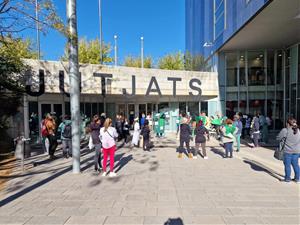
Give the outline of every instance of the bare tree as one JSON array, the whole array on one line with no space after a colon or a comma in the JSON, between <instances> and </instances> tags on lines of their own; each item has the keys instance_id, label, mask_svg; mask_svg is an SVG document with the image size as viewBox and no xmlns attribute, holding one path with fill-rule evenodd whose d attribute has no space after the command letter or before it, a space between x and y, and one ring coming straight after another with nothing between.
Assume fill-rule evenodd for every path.
<instances>
[{"instance_id":1,"label":"bare tree","mask_svg":"<svg viewBox=\"0 0 300 225\"><path fill-rule=\"evenodd\" d=\"M65 27L61 19L57 14L52 0L39 0L36 8L36 0L0 0L0 31L1 41L4 41L4 37L10 35L14 36L24 30L29 29L36 29L36 22L40 23L39 24L39 28L42 32L46 32L48 28L53 28L62 32L65 33ZM35 15L37 9L39 14L39 18L37 22Z\"/></svg>"}]
</instances>

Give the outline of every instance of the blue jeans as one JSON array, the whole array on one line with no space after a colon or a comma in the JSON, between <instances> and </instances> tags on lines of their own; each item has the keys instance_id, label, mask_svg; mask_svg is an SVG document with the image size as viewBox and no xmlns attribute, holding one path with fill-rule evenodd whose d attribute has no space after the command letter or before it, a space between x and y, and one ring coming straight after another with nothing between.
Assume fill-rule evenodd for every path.
<instances>
[{"instance_id":1,"label":"blue jeans","mask_svg":"<svg viewBox=\"0 0 300 225\"><path fill-rule=\"evenodd\" d=\"M225 153L227 158L229 153L231 158L232 157L233 151L233 147L232 149L233 143L234 142L227 142L229 143L224 143L225 149Z\"/></svg>"},{"instance_id":2,"label":"blue jeans","mask_svg":"<svg viewBox=\"0 0 300 225\"><path fill-rule=\"evenodd\" d=\"M290 153L284 153L284 157L283 161L285 169L285 179L286 181L290 181L291 179L291 167L292 165L295 175L295 180L298 181L300 180L299 173L299 164L298 160L299 158L299 154L297 153L292 154Z\"/></svg>"}]
</instances>

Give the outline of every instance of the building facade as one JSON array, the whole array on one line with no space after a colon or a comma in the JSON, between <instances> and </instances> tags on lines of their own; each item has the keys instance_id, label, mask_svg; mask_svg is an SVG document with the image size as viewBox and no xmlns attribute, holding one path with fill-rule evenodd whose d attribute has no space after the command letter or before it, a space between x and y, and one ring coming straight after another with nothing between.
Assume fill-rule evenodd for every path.
<instances>
[{"instance_id":1,"label":"building facade","mask_svg":"<svg viewBox=\"0 0 300 225\"><path fill-rule=\"evenodd\" d=\"M220 102L223 113L231 114L238 111L248 114L262 113L273 118L273 129L280 129L287 117L292 116L300 120L300 59L299 55L300 49L300 0L283 1L279 0L244 0L234 1L226 0L186 0L186 50L196 54L203 54L210 62L214 70L218 72Z\"/></svg>"},{"instance_id":2,"label":"building facade","mask_svg":"<svg viewBox=\"0 0 300 225\"><path fill-rule=\"evenodd\" d=\"M82 114L90 118L96 114L106 113L107 117L115 118L116 114L121 114L131 120L143 113L154 115L159 112L165 113L167 118L166 123L166 131L177 131L176 122L180 112L185 112L193 116L198 115L200 111L213 114L219 108L213 108L208 106L208 101L214 102L218 94L218 81L216 73L208 72L180 71L153 69L147 69L124 67L113 67L97 65L85 64L80 66L81 82L80 109ZM48 61L26 60L26 63L32 68L28 73L27 78L28 82L26 87L28 96L29 106L29 116L32 112L37 113L40 121L45 113L55 112L57 117L67 114L70 115L70 104L68 91L69 87L69 78L67 70L68 66L67 63L55 61Z\"/></svg>"}]
</instances>

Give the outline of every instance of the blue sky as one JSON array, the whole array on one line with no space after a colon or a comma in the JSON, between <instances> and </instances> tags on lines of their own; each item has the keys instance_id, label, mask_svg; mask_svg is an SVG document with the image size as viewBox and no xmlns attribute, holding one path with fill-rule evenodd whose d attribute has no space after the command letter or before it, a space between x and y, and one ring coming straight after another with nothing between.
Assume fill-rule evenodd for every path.
<instances>
[{"instance_id":1,"label":"blue sky","mask_svg":"<svg viewBox=\"0 0 300 225\"><path fill-rule=\"evenodd\" d=\"M167 53L179 51L184 51L185 25L185 0L102 0L103 8L103 37L105 42L114 43L114 35L118 35L118 50L119 62L123 60L124 56L129 55L138 56L140 52L140 37L144 35L144 51L146 56L151 55L156 60ZM77 0L78 26L78 32L80 37L86 37L88 40L97 38L99 35L98 0ZM43 55L43 59L52 60L58 60L63 53L66 39L55 31L49 31L46 36L41 35L41 50ZM61 17L65 19L66 11L66 0L53 0ZM32 37L35 38L34 31L31 31ZM110 55L113 57L113 50Z\"/></svg>"}]
</instances>

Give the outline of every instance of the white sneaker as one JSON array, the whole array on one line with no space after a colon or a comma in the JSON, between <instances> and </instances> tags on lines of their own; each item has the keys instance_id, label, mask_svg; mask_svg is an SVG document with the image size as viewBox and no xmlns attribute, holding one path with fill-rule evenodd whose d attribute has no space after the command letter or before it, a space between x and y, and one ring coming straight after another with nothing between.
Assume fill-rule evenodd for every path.
<instances>
[{"instance_id":1,"label":"white sneaker","mask_svg":"<svg viewBox=\"0 0 300 225\"><path fill-rule=\"evenodd\" d=\"M197 156L193 156L193 159L197 159Z\"/></svg>"},{"instance_id":2,"label":"white sneaker","mask_svg":"<svg viewBox=\"0 0 300 225\"><path fill-rule=\"evenodd\" d=\"M208 159L207 155L206 157L205 155L204 159Z\"/></svg>"},{"instance_id":3,"label":"white sneaker","mask_svg":"<svg viewBox=\"0 0 300 225\"><path fill-rule=\"evenodd\" d=\"M109 177L115 177L117 174L114 172L110 172L109 175Z\"/></svg>"},{"instance_id":4,"label":"white sneaker","mask_svg":"<svg viewBox=\"0 0 300 225\"><path fill-rule=\"evenodd\" d=\"M103 172L102 177L105 177L107 174L107 172Z\"/></svg>"}]
</instances>

